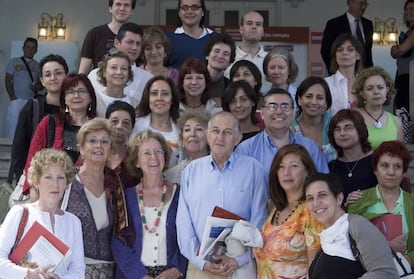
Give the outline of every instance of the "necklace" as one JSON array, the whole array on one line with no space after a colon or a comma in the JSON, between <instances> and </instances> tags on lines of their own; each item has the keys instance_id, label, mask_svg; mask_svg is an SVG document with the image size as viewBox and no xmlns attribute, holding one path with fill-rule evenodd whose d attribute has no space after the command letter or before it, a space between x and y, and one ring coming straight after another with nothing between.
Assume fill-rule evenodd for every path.
<instances>
[{"instance_id":1,"label":"necklace","mask_svg":"<svg viewBox=\"0 0 414 279\"><path fill-rule=\"evenodd\" d=\"M379 120L383 115L384 114L384 110L382 110L380 116L377 118L376 118L366 110L365 106L364 108L363 108L365 112L366 112L368 116L372 118L375 122L374 126L376 127L374 128L382 128L383 126L381 122Z\"/></svg>"},{"instance_id":2,"label":"necklace","mask_svg":"<svg viewBox=\"0 0 414 279\"><path fill-rule=\"evenodd\" d=\"M192 109L197 108L198 108L202 106L204 104L200 103L199 105L186 105L186 107L190 108L194 108Z\"/></svg>"},{"instance_id":3,"label":"necklace","mask_svg":"<svg viewBox=\"0 0 414 279\"><path fill-rule=\"evenodd\" d=\"M273 224L276 225L280 225L290 218L291 216L302 203L302 201L299 201L296 206L292 209L288 216L281 222L279 222L279 218L280 214L281 211L277 210L273 218Z\"/></svg>"},{"instance_id":4,"label":"necklace","mask_svg":"<svg viewBox=\"0 0 414 279\"><path fill-rule=\"evenodd\" d=\"M154 225L151 229L148 227L146 218L145 213L144 198L143 188L144 186L142 178L141 180L141 187L138 187L137 191L138 197L139 206L141 217L141 219L144 229L150 233L155 233L157 230L158 226L159 226L162 213L165 202L167 189L166 183L166 179L164 177L163 182L163 190L159 207L155 209L157 213L157 217L155 221L154 220Z\"/></svg>"},{"instance_id":5,"label":"necklace","mask_svg":"<svg viewBox=\"0 0 414 279\"><path fill-rule=\"evenodd\" d=\"M348 175L347 175L350 179L353 175L353 172L357 165L358 165L359 161L359 160L355 162L351 169L349 167L347 163L345 161L345 165L348 171Z\"/></svg>"}]
</instances>

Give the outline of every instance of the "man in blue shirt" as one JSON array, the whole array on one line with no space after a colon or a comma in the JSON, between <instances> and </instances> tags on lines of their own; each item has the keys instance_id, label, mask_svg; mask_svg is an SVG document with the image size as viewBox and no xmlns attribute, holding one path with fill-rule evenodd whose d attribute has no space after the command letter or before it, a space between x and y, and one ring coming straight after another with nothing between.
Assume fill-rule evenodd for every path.
<instances>
[{"instance_id":1,"label":"man in blue shirt","mask_svg":"<svg viewBox=\"0 0 414 279\"><path fill-rule=\"evenodd\" d=\"M242 218L260 228L266 217L267 213L266 209L267 193L262 169L259 162L250 157L233 153L233 149L240 141L242 137L238 121L230 112L219 112L212 117L208 124L207 139L212 154L193 161L184 169L181 184L180 195L176 221L178 242L181 252L189 261L187 278L209 278L214 275L228 277L239 268L251 262L253 258L250 248L241 255L234 258L226 256L217 256L216 259L221 260L218 264L207 261L197 254L201 242L207 216L211 216L215 206L219 206L238 215Z\"/></svg>"},{"instance_id":2,"label":"man in blue shirt","mask_svg":"<svg viewBox=\"0 0 414 279\"><path fill-rule=\"evenodd\" d=\"M262 102L261 116L265 125L264 131L242 142L236 149L236 153L247 155L255 158L261 163L264 170L266 181L267 183L269 176L269 170L273 159L279 148L289 143L294 143L302 145L306 148L313 160L319 172L329 173L329 169L323 153L320 147L312 140L303 136L295 134L289 129L294 116L294 111L293 100L289 92L283 89L277 88L273 88L264 97Z\"/></svg>"}]
</instances>

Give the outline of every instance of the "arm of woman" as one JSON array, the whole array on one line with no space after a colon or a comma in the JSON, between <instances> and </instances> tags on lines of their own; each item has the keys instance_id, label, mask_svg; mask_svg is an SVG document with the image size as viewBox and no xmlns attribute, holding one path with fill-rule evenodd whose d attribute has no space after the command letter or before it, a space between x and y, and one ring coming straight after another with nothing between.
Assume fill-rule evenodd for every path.
<instances>
[{"instance_id":1,"label":"arm of woman","mask_svg":"<svg viewBox=\"0 0 414 279\"><path fill-rule=\"evenodd\" d=\"M362 264L366 271L366 273L360 278L365 279L384 279L399 278L392 258L392 254L388 242L378 229L370 222L361 216L349 214L349 229L350 235L354 238L357 247L360 253Z\"/></svg>"},{"instance_id":2,"label":"arm of woman","mask_svg":"<svg viewBox=\"0 0 414 279\"><path fill-rule=\"evenodd\" d=\"M397 135L397 139L400 141L404 142L404 138L403 127L401 119L399 117L393 116L396 118L397 132L398 132Z\"/></svg>"},{"instance_id":3,"label":"arm of woman","mask_svg":"<svg viewBox=\"0 0 414 279\"><path fill-rule=\"evenodd\" d=\"M404 41L404 42L398 45L392 46L391 51L391 55L393 58L397 58L403 55L413 48L414 46L414 32L409 32L407 37Z\"/></svg>"},{"instance_id":4,"label":"arm of woman","mask_svg":"<svg viewBox=\"0 0 414 279\"><path fill-rule=\"evenodd\" d=\"M19 206L13 206L10 210L6 216L3 223L0 227L0 278L24 278L28 272L27 268L20 267L9 260L9 254L14 244L16 237L18 228L22 215L23 211L23 207Z\"/></svg>"}]
</instances>

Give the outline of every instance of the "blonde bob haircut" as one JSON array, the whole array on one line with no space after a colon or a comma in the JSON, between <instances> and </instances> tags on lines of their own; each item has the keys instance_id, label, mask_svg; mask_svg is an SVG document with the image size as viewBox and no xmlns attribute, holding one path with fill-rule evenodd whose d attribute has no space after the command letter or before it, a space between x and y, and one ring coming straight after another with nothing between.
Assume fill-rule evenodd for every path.
<instances>
[{"instance_id":1,"label":"blonde bob haircut","mask_svg":"<svg viewBox=\"0 0 414 279\"><path fill-rule=\"evenodd\" d=\"M100 117L96 117L96 118L89 120L82 125L78 132L77 137L77 141L78 147L81 147L85 145L87 135L90 133L98 132L103 131L107 132L109 137L112 139L112 134L111 130L108 125L107 119L102 118Z\"/></svg>"},{"instance_id":2,"label":"blonde bob haircut","mask_svg":"<svg viewBox=\"0 0 414 279\"><path fill-rule=\"evenodd\" d=\"M43 174L49 167L57 165L62 168L65 174L66 180L68 184L72 182L76 174L76 170L72 161L70 157L64 151L58 150L51 148L46 148L37 152L32 159L28 171L28 181L31 186L39 184L40 179Z\"/></svg>"}]
</instances>

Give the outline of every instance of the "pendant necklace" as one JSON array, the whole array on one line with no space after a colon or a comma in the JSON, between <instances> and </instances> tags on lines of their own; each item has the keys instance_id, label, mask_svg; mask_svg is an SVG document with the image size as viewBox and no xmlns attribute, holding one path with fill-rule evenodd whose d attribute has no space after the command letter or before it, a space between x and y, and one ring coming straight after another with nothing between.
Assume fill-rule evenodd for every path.
<instances>
[{"instance_id":1,"label":"pendant necklace","mask_svg":"<svg viewBox=\"0 0 414 279\"><path fill-rule=\"evenodd\" d=\"M372 118L375 122L374 126L376 127L374 128L382 128L383 126L381 122L379 120L383 115L384 114L384 110L383 109L379 117L377 118L376 118L366 110L365 106L364 108L363 108L365 112L366 112L368 116Z\"/></svg>"},{"instance_id":2,"label":"pendant necklace","mask_svg":"<svg viewBox=\"0 0 414 279\"><path fill-rule=\"evenodd\" d=\"M349 167L347 163L345 161L345 165L348 171L348 175L347 175L350 179L353 175L353 172L357 165L358 165L359 161L359 160L355 162L351 169Z\"/></svg>"}]
</instances>

